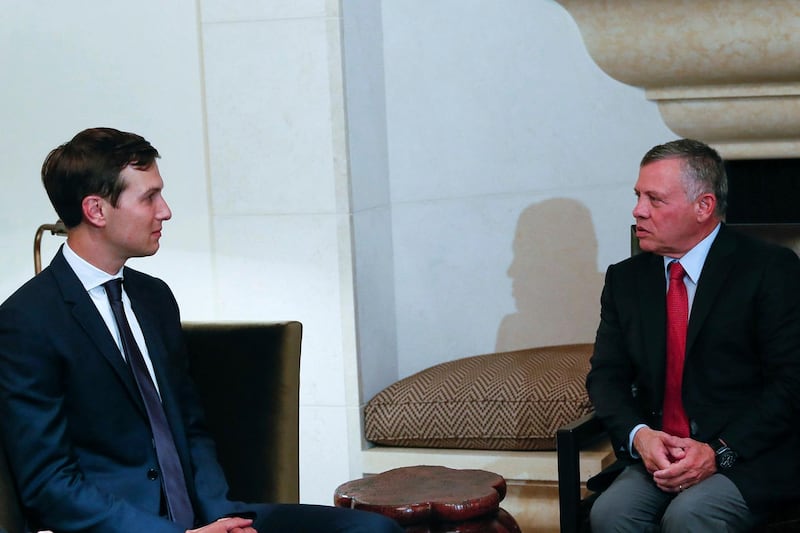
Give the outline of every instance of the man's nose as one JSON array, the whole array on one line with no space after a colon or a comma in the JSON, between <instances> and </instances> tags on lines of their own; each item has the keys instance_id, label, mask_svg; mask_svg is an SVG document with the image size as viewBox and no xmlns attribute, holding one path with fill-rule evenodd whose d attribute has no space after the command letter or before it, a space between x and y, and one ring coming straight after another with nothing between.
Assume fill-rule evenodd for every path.
<instances>
[{"instance_id":1,"label":"man's nose","mask_svg":"<svg viewBox=\"0 0 800 533\"><path fill-rule=\"evenodd\" d=\"M634 208L632 212L634 218L637 219L646 217L646 209L643 203L643 199L638 199Z\"/></svg>"},{"instance_id":2,"label":"man's nose","mask_svg":"<svg viewBox=\"0 0 800 533\"><path fill-rule=\"evenodd\" d=\"M167 220L171 219L172 214L170 209L166 201L162 198L162 204L160 211L160 216L159 218L163 220Z\"/></svg>"}]
</instances>

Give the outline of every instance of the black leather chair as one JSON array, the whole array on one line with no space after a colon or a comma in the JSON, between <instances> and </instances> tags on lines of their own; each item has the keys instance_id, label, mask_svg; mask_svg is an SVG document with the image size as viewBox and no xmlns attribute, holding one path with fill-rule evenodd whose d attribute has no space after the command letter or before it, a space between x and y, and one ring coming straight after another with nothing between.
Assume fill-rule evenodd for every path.
<instances>
[{"instance_id":1,"label":"black leather chair","mask_svg":"<svg viewBox=\"0 0 800 533\"><path fill-rule=\"evenodd\" d=\"M191 373L205 407L209 429L217 442L219 459L231 486L231 497L243 501L297 503L299 499L299 371L302 326L298 321L278 323L183 324L190 356ZM27 533L25 522L5 453L0 448L0 533Z\"/></svg>"}]
</instances>

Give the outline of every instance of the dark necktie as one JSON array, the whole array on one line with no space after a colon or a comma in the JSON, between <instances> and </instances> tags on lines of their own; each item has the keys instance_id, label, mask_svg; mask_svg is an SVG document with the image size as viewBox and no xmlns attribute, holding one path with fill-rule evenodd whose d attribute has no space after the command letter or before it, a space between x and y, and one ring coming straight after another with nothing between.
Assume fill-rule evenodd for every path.
<instances>
[{"instance_id":1,"label":"dark necktie","mask_svg":"<svg viewBox=\"0 0 800 533\"><path fill-rule=\"evenodd\" d=\"M670 281L667 293L667 322L666 326L667 338L666 377L663 410L663 431L674 436L683 437L689 437L689 424L682 400L682 383L686 346L686 336L688 320L688 299L687 292L683 279L685 272L680 262L675 261L669 264L669 277Z\"/></svg>"},{"instance_id":2,"label":"dark necktie","mask_svg":"<svg viewBox=\"0 0 800 533\"><path fill-rule=\"evenodd\" d=\"M131 369L146 409L153 436L153 440L161 473L162 484L169 515L172 521L187 528L194 527L194 516L178 454L162 404L141 352L136 342L125 314L121 297L122 279L117 278L106 282L104 286L119 330L124 354Z\"/></svg>"}]
</instances>

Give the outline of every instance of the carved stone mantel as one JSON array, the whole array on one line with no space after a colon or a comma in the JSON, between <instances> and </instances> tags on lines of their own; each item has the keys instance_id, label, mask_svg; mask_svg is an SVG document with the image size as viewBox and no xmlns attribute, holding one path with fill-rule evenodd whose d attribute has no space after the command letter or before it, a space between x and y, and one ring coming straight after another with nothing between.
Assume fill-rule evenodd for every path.
<instances>
[{"instance_id":1,"label":"carved stone mantel","mask_svg":"<svg viewBox=\"0 0 800 533\"><path fill-rule=\"evenodd\" d=\"M727 158L800 157L800 0L555 0L567 9L579 26L587 49L598 66L615 79L644 89L647 98L657 103L665 123L678 135L700 139L713 145Z\"/></svg>"}]
</instances>

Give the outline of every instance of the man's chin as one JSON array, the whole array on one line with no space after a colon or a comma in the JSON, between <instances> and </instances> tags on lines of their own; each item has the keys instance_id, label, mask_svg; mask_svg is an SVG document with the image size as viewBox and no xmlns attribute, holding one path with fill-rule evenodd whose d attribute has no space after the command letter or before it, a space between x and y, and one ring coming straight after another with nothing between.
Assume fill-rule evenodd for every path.
<instances>
[{"instance_id":1,"label":"man's chin","mask_svg":"<svg viewBox=\"0 0 800 533\"><path fill-rule=\"evenodd\" d=\"M643 237L638 239L639 249L643 252L653 252L656 248L655 244Z\"/></svg>"},{"instance_id":2,"label":"man's chin","mask_svg":"<svg viewBox=\"0 0 800 533\"><path fill-rule=\"evenodd\" d=\"M135 254L130 256L132 258L139 258L152 256L156 254L160 247L157 243L156 245L146 250L142 250Z\"/></svg>"}]
</instances>

